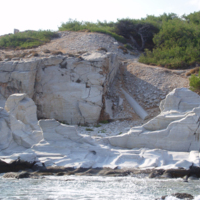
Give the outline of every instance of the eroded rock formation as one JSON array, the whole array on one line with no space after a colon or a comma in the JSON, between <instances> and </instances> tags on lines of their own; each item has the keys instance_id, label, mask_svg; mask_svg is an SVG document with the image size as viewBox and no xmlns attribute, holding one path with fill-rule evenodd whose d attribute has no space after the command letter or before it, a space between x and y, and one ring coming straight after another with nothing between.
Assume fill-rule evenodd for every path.
<instances>
[{"instance_id":1,"label":"eroded rock formation","mask_svg":"<svg viewBox=\"0 0 200 200\"><path fill-rule=\"evenodd\" d=\"M178 88L180 89L175 89L170 93L167 96L160 104L161 113L157 116L142 126L136 127L131 128L129 132L119 136L108 138L109 143L114 146L125 148L144 148L157 149L155 148L163 149L171 151L186 151L184 152L195 150L199 151L200 147L199 135L200 133L200 96L186 88Z\"/></svg>"},{"instance_id":2,"label":"eroded rock formation","mask_svg":"<svg viewBox=\"0 0 200 200\"><path fill-rule=\"evenodd\" d=\"M130 131L125 134L101 139L96 139L89 136L80 135L77 131L75 126L62 124L53 119L39 121L39 126L37 125L36 112L36 108L33 101L24 94L15 94L10 96L6 103L6 111L1 107L0 154L0 158L4 164L16 160L27 162L34 163L38 166L45 167L56 166L60 167L91 168L103 167L118 168L162 168L166 169L182 167L187 169L191 166L200 166L199 151L200 145L198 136L200 132L199 126L200 106L200 96L193 92L185 88L173 90L160 105L161 113L156 117L140 127L133 127Z\"/></svg>"},{"instance_id":3,"label":"eroded rock formation","mask_svg":"<svg viewBox=\"0 0 200 200\"><path fill-rule=\"evenodd\" d=\"M94 123L98 121L103 106L103 102L102 100L119 67L120 63L116 54L112 53L107 53L103 51L99 51L91 53L87 53L77 56L67 55L51 56L47 58L36 58L20 61L16 61L0 62L0 106L4 106L6 100L12 93L26 93L29 97L33 99L37 106L37 113L39 118L51 118L71 124L77 124Z\"/></svg>"}]
</instances>

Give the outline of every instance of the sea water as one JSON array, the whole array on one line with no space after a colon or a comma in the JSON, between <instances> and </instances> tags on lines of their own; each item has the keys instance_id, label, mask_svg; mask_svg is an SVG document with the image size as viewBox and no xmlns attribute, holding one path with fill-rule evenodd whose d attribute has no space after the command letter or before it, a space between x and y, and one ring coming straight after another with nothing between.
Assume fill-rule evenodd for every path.
<instances>
[{"instance_id":1,"label":"sea water","mask_svg":"<svg viewBox=\"0 0 200 200\"><path fill-rule=\"evenodd\" d=\"M157 179L142 178L130 177L111 177L89 176L46 176L45 178L35 179L4 179L1 173L0 178L0 199L6 199L35 200L42 199L40 200L60 199L64 199L69 200L74 199L94 200L92 199L115 200L130 200L154 200L155 198L159 198L164 195L168 195L179 192L180 193L187 193L191 194L195 196L195 200L200 200L200 180L185 182L181 179L165 179L161 180ZM168 200L175 200L175 197L169 197Z\"/></svg>"}]
</instances>

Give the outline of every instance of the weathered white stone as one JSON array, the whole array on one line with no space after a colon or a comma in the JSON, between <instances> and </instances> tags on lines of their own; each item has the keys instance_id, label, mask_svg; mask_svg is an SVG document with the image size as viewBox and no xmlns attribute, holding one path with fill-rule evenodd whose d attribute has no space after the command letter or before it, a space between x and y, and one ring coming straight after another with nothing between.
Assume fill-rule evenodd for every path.
<instances>
[{"instance_id":1,"label":"weathered white stone","mask_svg":"<svg viewBox=\"0 0 200 200\"><path fill-rule=\"evenodd\" d=\"M37 61L31 60L30 61L16 62L13 61L9 62L1 62L0 65L0 92L4 99L5 101L11 94L16 93L27 93L30 98L32 98L34 93L35 77L37 69Z\"/></svg>"},{"instance_id":2,"label":"weathered white stone","mask_svg":"<svg viewBox=\"0 0 200 200\"><path fill-rule=\"evenodd\" d=\"M32 99L31 99L25 94L12 94L7 100L5 106L5 110L9 113L10 117L10 128L12 132L13 138L16 143L24 147L29 148L34 144L39 142L43 137L42 138L42 133L40 127L38 126L36 114L36 107Z\"/></svg>"},{"instance_id":3,"label":"weathered white stone","mask_svg":"<svg viewBox=\"0 0 200 200\"><path fill-rule=\"evenodd\" d=\"M51 56L47 58L43 58L41 61L41 65L46 66L52 66L59 65L64 59L64 57L60 55L56 56Z\"/></svg>"},{"instance_id":4,"label":"weathered white stone","mask_svg":"<svg viewBox=\"0 0 200 200\"><path fill-rule=\"evenodd\" d=\"M105 113L108 114L111 119L113 118L113 109L112 111L113 104L111 100L109 99L105 99Z\"/></svg>"},{"instance_id":5,"label":"weathered white stone","mask_svg":"<svg viewBox=\"0 0 200 200\"><path fill-rule=\"evenodd\" d=\"M160 105L162 113L142 126L138 127L132 128L129 132L122 135L109 138L108 139L111 145L120 147L125 148L140 148L144 147L152 149L158 148L173 151L185 151L198 150L199 152L200 146L199 138L200 130L200 97L195 93L185 88L181 88L179 89L175 89L167 95L166 99Z\"/></svg>"},{"instance_id":6,"label":"weathered white stone","mask_svg":"<svg viewBox=\"0 0 200 200\"><path fill-rule=\"evenodd\" d=\"M83 123L93 123L97 122L100 116L101 108L101 106L96 105L89 103L85 102L81 102L81 100L78 104L79 109L82 117L83 117Z\"/></svg>"},{"instance_id":7,"label":"weathered white stone","mask_svg":"<svg viewBox=\"0 0 200 200\"><path fill-rule=\"evenodd\" d=\"M166 99L162 100L160 104L160 108L161 112L176 110L175 111L183 112L190 111L194 108L200 106L200 96L197 94L186 88L178 88L180 89L175 89L166 96Z\"/></svg>"},{"instance_id":8,"label":"weathered white stone","mask_svg":"<svg viewBox=\"0 0 200 200\"><path fill-rule=\"evenodd\" d=\"M129 132L122 135L100 139L93 139L89 136L85 136L78 134L75 126L64 125L53 119L47 120L40 120L39 124L43 134L42 140L36 142L34 134L40 133L38 130L27 132L26 125L31 123L35 119L29 120L28 118L29 112L35 109L29 109L34 102L24 94L19 94L9 97L6 107L9 113L2 109L0 111L0 158L7 162L20 158L25 161L37 161L37 165L56 166L94 168L98 167L143 168L176 168L180 167L189 168L192 163L198 166L200 162L199 155L200 144L198 139L200 131L200 106L184 112L176 110L170 110L170 106L167 111L163 112L155 118L142 126L131 128ZM186 94L191 93L187 90L183 89L176 89L179 91L174 91L168 95L177 96L184 98L183 94L186 90ZM195 106L197 101L194 99L185 100L184 103ZM87 108L88 102L80 102L87 104L82 107ZM168 105L166 97L164 105ZM172 152L174 151L186 151L184 152ZM12 147L10 149L10 143L12 143ZM88 109L94 110L93 107ZM24 149L30 147L30 149ZM169 152L165 150L170 150Z\"/></svg>"},{"instance_id":9,"label":"weathered white stone","mask_svg":"<svg viewBox=\"0 0 200 200\"><path fill-rule=\"evenodd\" d=\"M25 93L34 100L37 106L37 113L39 118L54 118L60 121L64 121L71 124L88 123L93 123L97 122L99 116L103 105L102 99L114 77L119 67L120 63L116 54L101 52L93 52L84 54L81 59L74 57L67 57L62 55L56 56L51 56L47 58L34 58L16 62L0 62L0 104L3 105L8 96L15 93ZM87 113L80 113L78 104L81 101L87 102L89 108L94 105L96 116L92 110L81 109Z\"/></svg>"},{"instance_id":10,"label":"weathered white stone","mask_svg":"<svg viewBox=\"0 0 200 200\"><path fill-rule=\"evenodd\" d=\"M117 71L120 64L118 60L116 55L108 54L104 52L95 52L82 55L83 61L73 57L65 58L60 64L42 67L38 69L36 80L34 101L38 107L38 116L42 118L52 118L56 119L60 121L64 121L70 124L91 123L97 122L103 105L102 101L102 97L105 93L113 77ZM87 107L83 109L83 103ZM112 70L112 75L108 72ZM106 73L102 72L107 69Z\"/></svg>"},{"instance_id":11,"label":"weathered white stone","mask_svg":"<svg viewBox=\"0 0 200 200\"><path fill-rule=\"evenodd\" d=\"M4 150L4 149L8 148L12 140L12 133L10 129L10 121L8 113L2 108L0 108L0 150Z\"/></svg>"}]
</instances>

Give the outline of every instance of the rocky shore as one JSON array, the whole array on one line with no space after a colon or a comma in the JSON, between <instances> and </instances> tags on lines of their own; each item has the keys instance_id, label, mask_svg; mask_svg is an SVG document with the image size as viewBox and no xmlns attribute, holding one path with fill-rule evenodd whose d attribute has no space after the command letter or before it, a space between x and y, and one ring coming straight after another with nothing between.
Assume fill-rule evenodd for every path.
<instances>
[{"instance_id":1,"label":"rocky shore","mask_svg":"<svg viewBox=\"0 0 200 200\"><path fill-rule=\"evenodd\" d=\"M195 93L185 88L176 89L167 95L166 99L163 100L160 105L161 113L156 117L141 126L132 127L124 133L112 136L98 137L78 133L76 126L62 124L53 119L43 120L37 120L36 113L36 107L33 101L25 94L14 94L9 97L5 105L5 110L1 108L1 123L0 158L2 162L9 164L13 162L28 162L34 164L39 167L58 167L81 169L97 168L102 169L106 168L115 169L160 169L166 170L183 168L187 170L190 166L199 167L199 114L199 102L200 97ZM179 174L187 175L187 171L182 170L178 170ZM171 173L173 178L178 176Z\"/></svg>"},{"instance_id":2,"label":"rocky shore","mask_svg":"<svg viewBox=\"0 0 200 200\"><path fill-rule=\"evenodd\" d=\"M127 168L121 169L116 168L114 169L108 167L100 168L84 168L62 167L51 167L53 166L48 167L35 165L37 162L30 162L22 161L18 159L18 160L13 161L9 164L1 160L0 161L0 173L5 173L3 177L6 178L38 178L41 176L53 175L58 176L70 175L89 176L112 176L110 177L127 176L157 178L183 178L184 181L193 180L198 180L200 177L200 167L195 166L191 165L188 169L181 168L177 169L166 169L168 170L160 169L137 169L133 168L125 169Z\"/></svg>"}]
</instances>

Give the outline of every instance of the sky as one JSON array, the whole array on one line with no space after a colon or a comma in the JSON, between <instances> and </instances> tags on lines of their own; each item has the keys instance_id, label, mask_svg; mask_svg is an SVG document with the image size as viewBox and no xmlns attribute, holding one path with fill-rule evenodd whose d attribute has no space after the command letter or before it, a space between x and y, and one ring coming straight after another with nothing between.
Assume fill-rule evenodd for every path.
<instances>
[{"instance_id":1,"label":"sky","mask_svg":"<svg viewBox=\"0 0 200 200\"><path fill-rule=\"evenodd\" d=\"M144 18L148 15L153 15L158 16L164 13L175 13L179 16L182 16L184 14L189 14L200 10L200 0L101 0L97 1L91 0L53 0L55 1L47 0L36 0L32 1L28 0L0 0L1 9L0 14L1 24L0 31L0 35L8 34L9 33L13 33L15 27L21 31L28 30L50 30L57 31L59 26L70 19L75 19L81 21L85 21L96 22L97 20L102 21L115 21L122 18L128 18L137 19Z\"/></svg>"}]
</instances>

